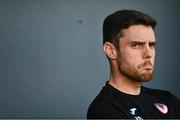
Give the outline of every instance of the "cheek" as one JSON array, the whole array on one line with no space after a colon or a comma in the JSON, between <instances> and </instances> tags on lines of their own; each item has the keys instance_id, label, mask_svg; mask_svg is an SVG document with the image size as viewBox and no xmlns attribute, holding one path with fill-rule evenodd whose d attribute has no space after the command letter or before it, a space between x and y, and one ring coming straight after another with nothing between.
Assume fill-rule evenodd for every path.
<instances>
[{"instance_id":1,"label":"cheek","mask_svg":"<svg viewBox=\"0 0 180 120\"><path fill-rule=\"evenodd\" d=\"M124 54L122 53L121 59L122 63L132 67L137 68L139 64L142 64L142 61L140 53L134 52L135 53L131 52L126 52L126 54Z\"/></svg>"},{"instance_id":2,"label":"cheek","mask_svg":"<svg viewBox=\"0 0 180 120\"><path fill-rule=\"evenodd\" d=\"M121 60L120 59L121 63L122 63L132 67L137 68L138 66L139 65L143 63L142 55L142 51L136 50L134 50L128 47L123 47L125 48L122 48L120 52Z\"/></svg>"},{"instance_id":3,"label":"cheek","mask_svg":"<svg viewBox=\"0 0 180 120\"><path fill-rule=\"evenodd\" d=\"M129 52L128 51L127 58L131 63L137 64L142 62L142 56L141 52L137 51L131 52L133 51Z\"/></svg>"}]
</instances>

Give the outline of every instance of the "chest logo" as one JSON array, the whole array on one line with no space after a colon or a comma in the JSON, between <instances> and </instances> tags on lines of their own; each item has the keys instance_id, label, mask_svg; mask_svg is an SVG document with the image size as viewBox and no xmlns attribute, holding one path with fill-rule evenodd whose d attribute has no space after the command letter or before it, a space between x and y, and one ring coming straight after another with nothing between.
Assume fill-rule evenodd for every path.
<instances>
[{"instance_id":1,"label":"chest logo","mask_svg":"<svg viewBox=\"0 0 180 120\"><path fill-rule=\"evenodd\" d=\"M167 114L168 110L168 108L165 104L159 103L154 103L155 106L161 113L166 114Z\"/></svg>"},{"instance_id":2,"label":"chest logo","mask_svg":"<svg viewBox=\"0 0 180 120\"><path fill-rule=\"evenodd\" d=\"M131 108L130 111L131 114L134 115L135 115L135 110L136 112L137 108Z\"/></svg>"},{"instance_id":3,"label":"chest logo","mask_svg":"<svg viewBox=\"0 0 180 120\"><path fill-rule=\"evenodd\" d=\"M137 108L131 108L130 110L130 114L134 116L135 120L143 120L143 118L139 116L136 115Z\"/></svg>"}]
</instances>

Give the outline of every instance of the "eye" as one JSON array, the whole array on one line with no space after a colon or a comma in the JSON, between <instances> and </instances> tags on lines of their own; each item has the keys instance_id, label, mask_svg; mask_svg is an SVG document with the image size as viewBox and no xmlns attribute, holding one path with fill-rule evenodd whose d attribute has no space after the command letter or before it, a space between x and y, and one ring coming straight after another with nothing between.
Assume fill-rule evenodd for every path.
<instances>
[{"instance_id":1,"label":"eye","mask_svg":"<svg viewBox=\"0 0 180 120\"><path fill-rule=\"evenodd\" d=\"M156 43L151 43L149 44L150 48L155 48Z\"/></svg>"},{"instance_id":2,"label":"eye","mask_svg":"<svg viewBox=\"0 0 180 120\"><path fill-rule=\"evenodd\" d=\"M138 48L142 48L142 44L140 43L135 43L131 45L132 48L137 49Z\"/></svg>"}]
</instances>

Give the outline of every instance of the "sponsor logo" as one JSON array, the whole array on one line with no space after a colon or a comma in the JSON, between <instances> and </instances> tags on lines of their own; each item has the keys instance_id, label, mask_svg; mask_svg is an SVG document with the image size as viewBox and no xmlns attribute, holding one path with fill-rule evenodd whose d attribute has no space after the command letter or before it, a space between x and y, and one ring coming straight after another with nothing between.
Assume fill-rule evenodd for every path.
<instances>
[{"instance_id":1,"label":"sponsor logo","mask_svg":"<svg viewBox=\"0 0 180 120\"><path fill-rule=\"evenodd\" d=\"M131 108L130 111L131 114L134 115L135 115L135 110L136 112L137 108Z\"/></svg>"},{"instance_id":2,"label":"sponsor logo","mask_svg":"<svg viewBox=\"0 0 180 120\"><path fill-rule=\"evenodd\" d=\"M136 115L136 112L137 108L131 108L130 110L130 114L134 116L135 120L143 120L143 118L139 116Z\"/></svg>"}]
</instances>

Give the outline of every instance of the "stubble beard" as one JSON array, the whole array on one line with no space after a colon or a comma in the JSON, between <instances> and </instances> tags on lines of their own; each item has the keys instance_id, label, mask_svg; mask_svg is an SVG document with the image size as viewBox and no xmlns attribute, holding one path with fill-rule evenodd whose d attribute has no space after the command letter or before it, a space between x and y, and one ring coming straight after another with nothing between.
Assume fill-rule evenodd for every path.
<instances>
[{"instance_id":1,"label":"stubble beard","mask_svg":"<svg viewBox=\"0 0 180 120\"><path fill-rule=\"evenodd\" d=\"M153 70L149 71L145 71L145 72L140 71L140 70L143 66L145 63L143 63L137 66L137 68L134 67L134 66L127 63L123 63L121 59L122 59L122 56L119 60L118 62L117 60L118 64L119 70L121 73L122 74L127 78L135 82L148 82L152 79L153 75Z\"/></svg>"}]
</instances>

